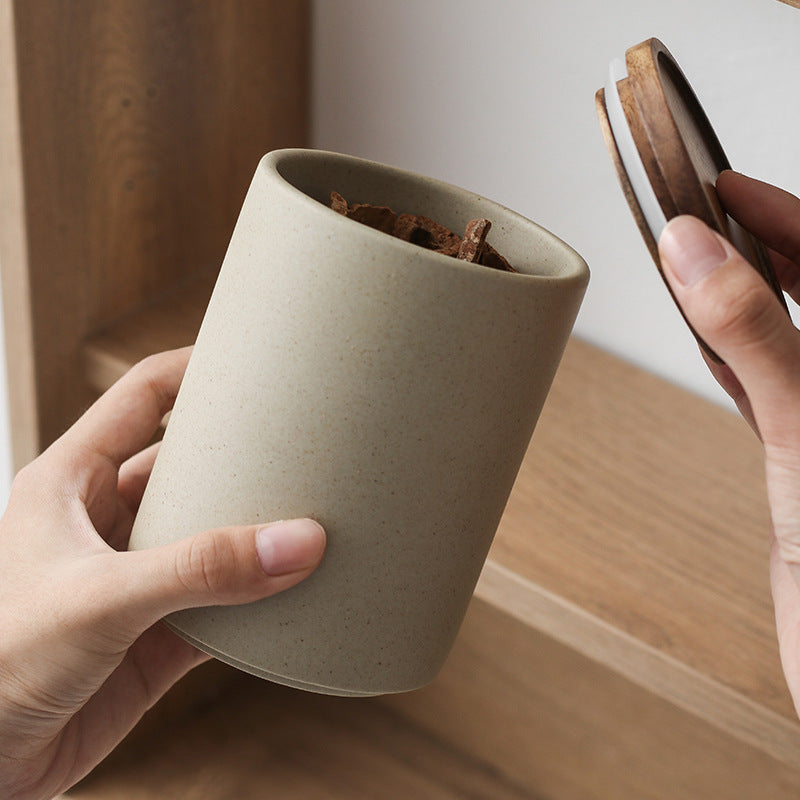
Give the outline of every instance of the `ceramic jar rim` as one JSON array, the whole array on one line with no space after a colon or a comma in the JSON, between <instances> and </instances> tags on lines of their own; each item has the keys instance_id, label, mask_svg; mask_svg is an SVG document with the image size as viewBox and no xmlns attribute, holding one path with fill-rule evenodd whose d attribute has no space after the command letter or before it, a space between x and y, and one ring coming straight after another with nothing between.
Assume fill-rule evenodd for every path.
<instances>
[{"instance_id":1,"label":"ceramic jar rim","mask_svg":"<svg viewBox=\"0 0 800 800\"><path fill-rule=\"evenodd\" d=\"M467 270L491 280L567 284L588 282L589 273L588 266L580 254L557 236L531 220L495 201L453 184L389 165L363 158L329 151L307 148L287 148L273 151L263 156L258 167L274 179L276 188L287 193L294 204L298 202L317 213L321 212L330 214L329 223L357 227L361 235L380 241L381 245L409 249L418 254L420 247L346 217L330 208L295 184L285 174L286 167L298 161L315 161L321 166L331 163L372 170L385 174L388 180L399 179L426 187L429 191L451 196L458 195L474 199L495 208L521 228L528 229L533 237L547 242L551 248L558 250L561 258L556 272L514 272L492 269L425 249L426 256L442 261L448 268Z\"/></svg>"}]
</instances>

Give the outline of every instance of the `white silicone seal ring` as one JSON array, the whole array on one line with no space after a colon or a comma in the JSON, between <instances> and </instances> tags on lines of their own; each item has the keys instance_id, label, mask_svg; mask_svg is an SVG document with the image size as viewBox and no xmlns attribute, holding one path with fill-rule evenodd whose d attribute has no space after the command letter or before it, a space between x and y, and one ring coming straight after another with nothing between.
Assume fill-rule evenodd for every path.
<instances>
[{"instance_id":1,"label":"white silicone seal ring","mask_svg":"<svg viewBox=\"0 0 800 800\"><path fill-rule=\"evenodd\" d=\"M608 119L612 134L632 189L649 229L656 242L667 223L666 218L649 180L625 116L617 87L617 81L626 78L628 74L624 62L620 59L614 59L610 64L607 82L605 88L605 100Z\"/></svg>"}]
</instances>

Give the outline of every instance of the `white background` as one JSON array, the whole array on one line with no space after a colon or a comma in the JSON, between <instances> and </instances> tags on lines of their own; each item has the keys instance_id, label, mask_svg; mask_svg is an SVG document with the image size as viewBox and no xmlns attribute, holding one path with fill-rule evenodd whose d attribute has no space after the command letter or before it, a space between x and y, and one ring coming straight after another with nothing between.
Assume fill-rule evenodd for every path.
<instances>
[{"instance_id":1,"label":"white background","mask_svg":"<svg viewBox=\"0 0 800 800\"><path fill-rule=\"evenodd\" d=\"M734 167L800 194L800 94L800 11L772 0L522 0L316 0L314 9L313 144L317 147L350 153L422 172L466 187L503 203L555 232L585 256L593 275L576 328L577 334L712 400L726 402L703 368L692 339L669 300L622 197L596 121L593 95L604 83L609 61L640 41L657 35L677 58L710 117ZM7 415L3 391L0 419L0 492L5 496L10 479Z\"/></svg>"}]
</instances>

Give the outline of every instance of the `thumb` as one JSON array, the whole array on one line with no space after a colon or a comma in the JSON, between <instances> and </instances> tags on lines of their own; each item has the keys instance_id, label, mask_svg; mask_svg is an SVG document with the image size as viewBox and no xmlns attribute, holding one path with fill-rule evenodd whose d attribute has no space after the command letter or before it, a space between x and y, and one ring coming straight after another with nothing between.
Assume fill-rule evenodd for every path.
<instances>
[{"instance_id":1,"label":"thumb","mask_svg":"<svg viewBox=\"0 0 800 800\"><path fill-rule=\"evenodd\" d=\"M800 581L800 464L800 334L767 284L731 244L698 220L690 217L677 217L666 226L659 240L659 250L665 275L688 319L700 336L726 361L746 393L765 448L767 487L774 532L781 557L787 562L796 581Z\"/></svg>"},{"instance_id":2,"label":"thumb","mask_svg":"<svg viewBox=\"0 0 800 800\"><path fill-rule=\"evenodd\" d=\"M259 526L230 527L207 531L164 546L120 554L127 558L126 581L127 591L118 594L136 635L167 614L185 608L214 605L230 605L251 602L278 593L304 580L319 564L325 548L325 532L319 524L309 519L300 519Z\"/></svg>"},{"instance_id":3,"label":"thumb","mask_svg":"<svg viewBox=\"0 0 800 800\"><path fill-rule=\"evenodd\" d=\"M773 440L784 441L787 434L786 405L800 396L800 338L788 315L765 281L728 241L694 217L680 216L670 221L659 239L659 251L664 273L689 322L714 351L725 361L741 384L749 400L764 443ZM797 442L800 446L799 429Z\"/></svg>"}]
</instances>

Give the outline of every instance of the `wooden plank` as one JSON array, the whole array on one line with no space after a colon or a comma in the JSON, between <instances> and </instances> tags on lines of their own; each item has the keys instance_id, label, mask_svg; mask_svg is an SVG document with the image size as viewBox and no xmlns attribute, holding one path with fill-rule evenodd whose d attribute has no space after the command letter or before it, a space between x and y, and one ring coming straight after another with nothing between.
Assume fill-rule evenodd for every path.
<instances>
[{"instance_id":1,"label":"wooden plank","mask_svg":"<svg viewBox=\"0 0 800 800\"><path fill-rule=\"evenodd\" d=\"M442 675L428 687L413 693L366 700L317 696L273 685L239 673L227 679L219 695L196 709L166 717L120 749L69 795L74 800L116 800L258 798L434 798L569 798L573 800L658 800L668 797L696 800L718 797L728 800L790 800L800 793L800 773L657 697L480 600L475 600Z\"/></svg>"},{"instance_id":2,"label":"wooden plank","mask_svg":"<svg viewBox=\"0 0 800 800\"><path fill-rule=\"evenodd\" d=\"M531 795L476 758L466 757L446 741L414 726L393 711L375 702L313 695L281 687L238 672L217 701L158 729L147 739L140 738L135 747L124 747L68 795L75 800L208 800L272 798L306 800L397 798L425 798L431 800L461 800L465 797L489 800L527 800Z\"/></svg>"},{"instance_id":3,"label":"wooden plank","mask_svg":"<svg viewBox=\"0 0 800 800\"><path fill-rule=\"evenodd\" d=\"M216 270L201 270L158 300L123 318L107 329L88 338L82 348L84 375L89 386L97 393L102 393L138 361L153 353L194 344L216 277Z\"/></svg>"},{"instance_id":4,"label":"wooden plank","mask_svg":"<svg viewBox=\"0 0 800 800\"><path fill-rule=\"evenodd\" d=\"M465 753L492 765L499 775L530 792L530 796L576 800L660 800L664 798L746 800L788 800L800 797L800 770L789 767L634 684L480 600L474 601L445 669L433 684L415 693L382 698L380 702Z\"/></svg>"},{"instance_id":5,"label":"wooden plank","mask_svg":"<svg viewBox=\"0 0 800 800\"><path fill-rule=\"evenodd\" d=\"M476 591L476 596L520 621L532 630L544 634L603 665L648 691L793 768L800 769L800 727L796 719L786 717L725 686L718 681L596 617L558 595L553 594L493 561L488 560Z\"/></svg>"},{"instance_id":6,"label":"wooden plank","mask_svg":"<svg viewBox=\"0 0 800 800\"><path fill-rule=\"evenodd\" d=\"M800 729L780 668L768 580L769 525L760 443L736 416L586 344L574 340L567 351L504 516L490 559L540 590L551 594L664 657L664 668L676 662L720 685L722 695L693 699L698 715L716 718L730 691L765 711L763 719L784 719L782 736L790 732L795 752L800 752ZM640 675L650 687L679 700L680 673L671 678ZM600 649L594 656L623 669L622 659ZM549 624L559 625L555 610Z\"/></svg>"},{"instance_id":7,"label":"wooden plank","mask_svg":"<svg viewBox=\"0 0 800 800\"><path fill-rule=\"evenodd\" d=\"M63 0L6 0L4 16L13 8L18 132L22 146L12 158L24 181L24 206L7 225L24 234L25 247L3 269L26 278L30 301L25 308L33 349L20 368L35 370L36 391L28 405L35 411L40 447L49 443L92 397L79 375L81 342L88 336L172 289L200 269L218 268L246 190L261 155L276 147L304 145L308 129L308 3L253 0L208 3L179 0L119 0L113 3L79 3ZM11 386L22 382L16 361L9 362ZM15 321L8 335L12 341L25 328Z\"/></svg>"}]
</instances>

